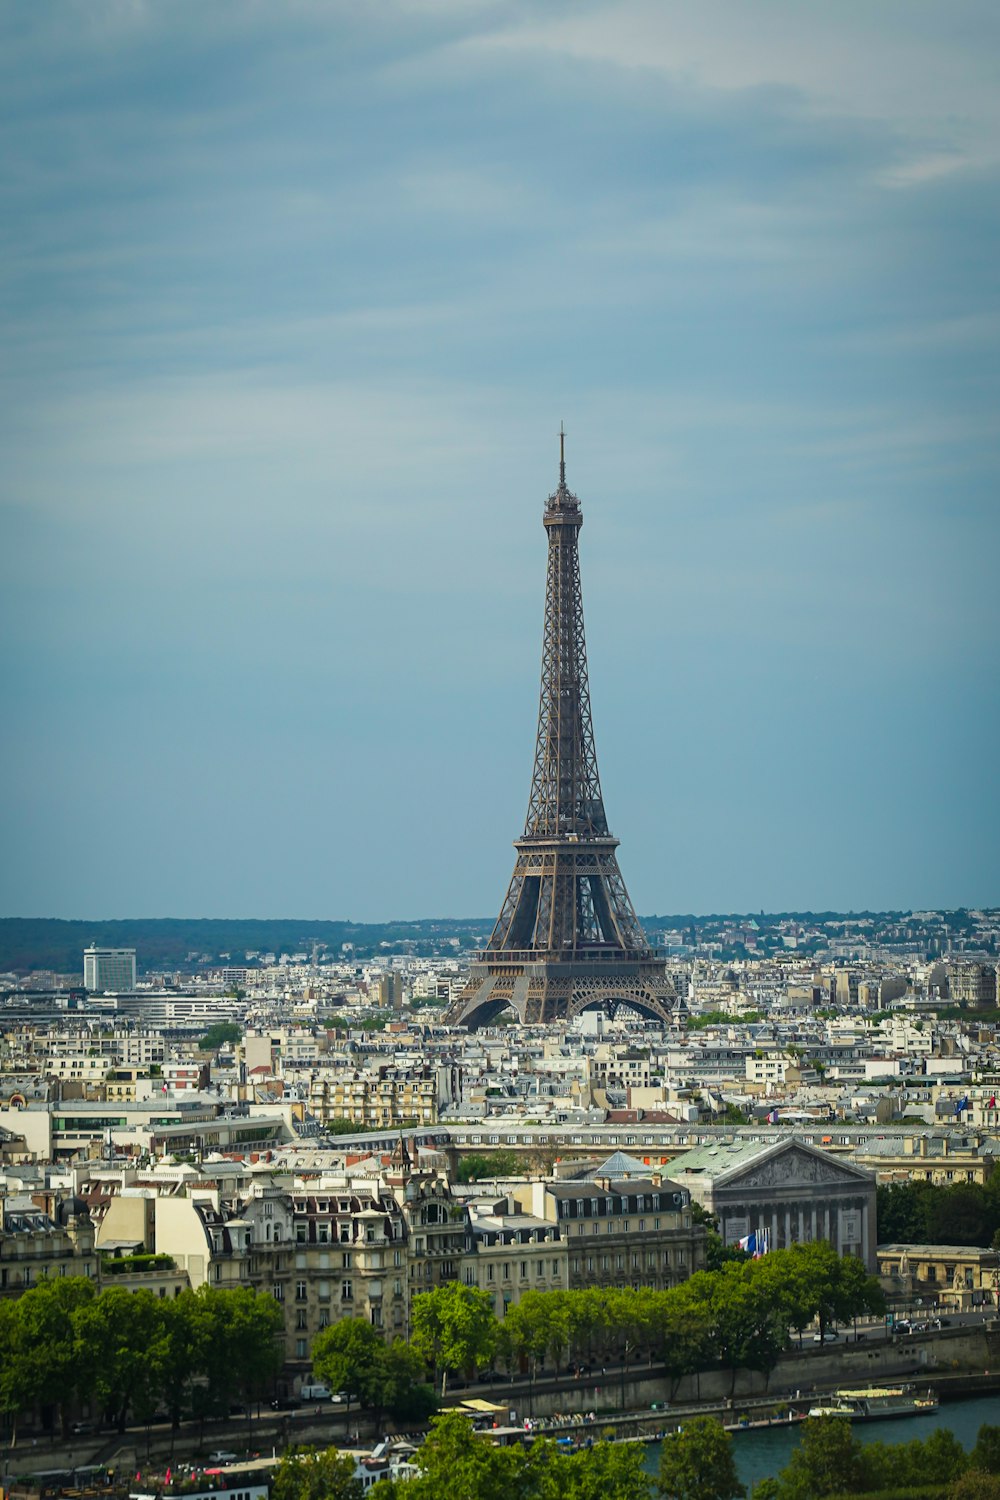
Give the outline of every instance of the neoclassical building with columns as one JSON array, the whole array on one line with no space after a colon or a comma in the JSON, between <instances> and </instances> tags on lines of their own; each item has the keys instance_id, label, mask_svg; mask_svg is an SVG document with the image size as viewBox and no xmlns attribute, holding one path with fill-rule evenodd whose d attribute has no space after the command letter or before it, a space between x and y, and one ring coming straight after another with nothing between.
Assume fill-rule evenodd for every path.
<instances>
[{"instance_id":1,"label":"neoclassical building with columns","mask_svg":"<svg viewBox=\"0 0 1000 1500\"><path fill-rule=\"evenodd\" d=\"M826 1239L841 1254L856 1254L872 1274L877 1270L876 1181L874 1174L792 1136L777 1142L762 1142L738 1137L687 1151L670 1162L670 1177L690 1190L692 1198L717 1218L724 1243L733 1244L751 1234L766 1233L770 1250Z\"/></svg>"}]
</instances>

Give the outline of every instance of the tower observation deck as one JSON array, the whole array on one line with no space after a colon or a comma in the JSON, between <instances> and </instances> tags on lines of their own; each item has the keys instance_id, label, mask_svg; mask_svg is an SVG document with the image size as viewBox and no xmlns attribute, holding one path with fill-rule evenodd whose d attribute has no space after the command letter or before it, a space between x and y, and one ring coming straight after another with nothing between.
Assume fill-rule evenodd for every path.
<instances>
[{"instance_id":1,"label":"tower observation deck","mask_svg":"<svg viewBox=\"0 0 1000 1500\"><path fill-rule=\"evenodd\" d=\"M516 864L504 903L486 948L475 957L466 987L449 1012L450 1022L475 1028L487 1024L509 1006L524 1024L564 1021L589 1008L614 1013L623 1005L668 1025L677 1000L663 961L651 948L629 898L617 860L618 841L609 831L598 772L590 702L578 544L583 519L579 502L566 483L564 436L560 434L560 483L545 505L543 522L549 538L538 727L525 833L515 842Z\"/></svg>"}]
</instances>

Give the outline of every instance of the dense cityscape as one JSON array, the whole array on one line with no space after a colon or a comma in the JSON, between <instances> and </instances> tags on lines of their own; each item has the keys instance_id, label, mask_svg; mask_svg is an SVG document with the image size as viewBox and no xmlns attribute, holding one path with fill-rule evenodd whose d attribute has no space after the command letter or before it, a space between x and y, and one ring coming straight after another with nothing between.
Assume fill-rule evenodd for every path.
<instances>
[{"instance_id":1,"label":"dense cityscape","mask_svg":"<svg viewBox=\"0 0 1000 1500\"><path fill-rule=\"evenodd\" d=\"M988 1367L1000 1278L1000 1211L993 1168L1000 1151L1000 1029L995 952L998 911L854 917L701 919L674 928L649 923L679 1002L671 1025L591 1009L563 1025L458 1027L450 1023L476 955L444 930L438 957L415 956L418 938L369 958L327 951L194 953L177 970L150 972L135 949L87 947L75 973L7 973L2 1014L3 1294L12 1299L64 1276L169 1302L193 1294L250 1288L276 1308L273 1363L234 1358L249 1383L211 1376L223 1402L277 1402L287 1433L317 1403L334 1415L312 1351L327 1330L357 1322L412 1347L421 1297L456 1286L474 1291L522 1342L507 1358L523 1376L538 1355L530 1313L540 1296L675 1294L754 1235L770 1256L828 1242L858 1259L881 1288L879 1376ZM101 1419L97 1393L69 1403L63 1393L20 1407L19 1422L67 1432L78 1450ZM674 1402L682 1403L697 1365L672 1360L661 1338L633 1348L631 1360L663 1361ZM499 1398L543 1423L567 1398L517 1389ZM851 1384L857 1368L818 1369L827 1347L801 1358L793 1378ZM615 1336L590 1329L573 1349L574 1363L590 1348L609 1369L622 1358ZM372 1459L371 1444L355 1460L366 1479L411 1472L392 1448ZM619 1391L602 1390L594 1368L578 1394L587 1409L619 1405ZM748 1402L759 1398L746 1350L734 1386ZM142 1418L142 1396L129 1388L117 1398L124 1422ZM703 1398L728 1384L705 1366L696 1377ZM189 1420L197 1381L174 1412ZM172 1406L164 1393L155 1408L169 1424ZM866 1379L876 1344L862 1344ZM372 1412L349 1418L363 1432Z\"/></svg>"}]
</instances>

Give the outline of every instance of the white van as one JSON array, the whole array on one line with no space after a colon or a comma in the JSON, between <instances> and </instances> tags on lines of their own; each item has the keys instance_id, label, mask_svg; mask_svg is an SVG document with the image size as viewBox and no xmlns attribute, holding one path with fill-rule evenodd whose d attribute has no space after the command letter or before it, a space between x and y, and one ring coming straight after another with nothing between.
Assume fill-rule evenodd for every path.
<instances>
[{"instance_id":1,"label":"white van","mask_svg":"<svg viewBox=\"0 0 1000 1500\"><path fill-rule=\"evenodd\" d=\"M303 1402L326 1401L331 1399L331 1393L328 1387L323 1384L308 1384L301 1387L300 1398Z\"/></svg>"}]
</instances>

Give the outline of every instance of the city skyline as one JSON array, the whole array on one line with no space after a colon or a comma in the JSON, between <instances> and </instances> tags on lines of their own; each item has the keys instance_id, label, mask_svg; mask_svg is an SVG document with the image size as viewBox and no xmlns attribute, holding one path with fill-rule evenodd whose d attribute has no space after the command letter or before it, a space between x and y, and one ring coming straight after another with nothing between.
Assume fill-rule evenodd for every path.
<instances>
[{"instance_id":1,"label":"city skyline","mask_svg":"<svg viewBox=\"0 0 1000 1500\"><path fill-rule=\"evenodd\" d=\"M581 555L597 743L609 826L626 847L629 890L638 911L909 910L993 906L1000 902L1000 809L993 763L1000 720L996 405L1000 108L993 85L1000 19L989 4L846 6L823 16L786 4L388 5L376 13L335 4L98 4L0 15L0 77L6 98L2 382L5 739L0 910L18 916L287 915L370 921L492 912L505 885L530 781L545 570L537 517L557 473L559 423L565 420L570 481L587 513Z\"/></svg>"}]
</instances>

